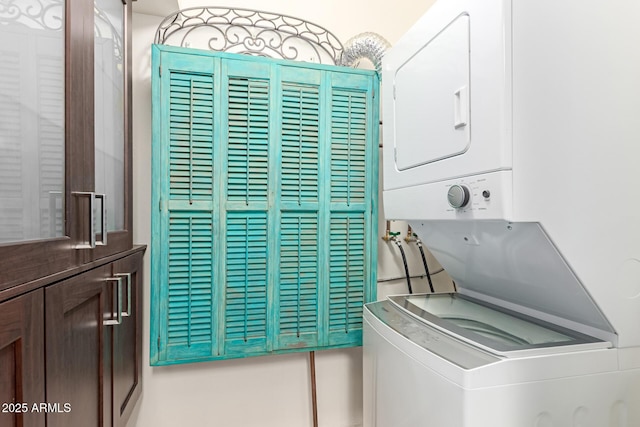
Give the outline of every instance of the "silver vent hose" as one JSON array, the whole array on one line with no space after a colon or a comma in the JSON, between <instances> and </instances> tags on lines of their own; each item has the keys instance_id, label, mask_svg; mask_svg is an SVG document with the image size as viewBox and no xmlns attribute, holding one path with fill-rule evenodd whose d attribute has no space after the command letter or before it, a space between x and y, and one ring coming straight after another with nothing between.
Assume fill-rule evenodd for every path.
<instances>
[{"instance_id":1,"label":"silver vent hose","mask_svg":"<svg viewBox=\"0 0 640 427\"><path fill-rule=\"evenodd\" d=\"M364 58L369 59L373 64L378 72L381 72L382 58L387 50L391 47L390 43L377 33L370 32L366 32L354 36L345 43L339 65L351 67L356 66L359 61Z\"/></svg>"}]
</instances>

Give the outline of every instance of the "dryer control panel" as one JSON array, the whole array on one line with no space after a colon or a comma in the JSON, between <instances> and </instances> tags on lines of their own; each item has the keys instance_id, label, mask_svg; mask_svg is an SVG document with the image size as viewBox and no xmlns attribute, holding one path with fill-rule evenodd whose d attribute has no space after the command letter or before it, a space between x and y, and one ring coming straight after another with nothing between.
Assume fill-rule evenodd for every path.
<instances>
[{"instance_id":1,"label":"dryer control panel","mask_svg":"<svg viewBox=\"0 0 640 427\"><path fill-rule=\"evenodd\" d=\"M446 198L450 208L446 210L450 212L454 211L458 212L487 211L492 209L492 201L499 199L502 194L499 181L489 179L485 176L477 178L460 179L458 183L444 185L446 189Z\"/></svg>"},{"instance_id":2,"label":"dryer control panel","mask_svg":"<svg viewBox=\"0 0 640 427\"><path fill-rule=\"evenodd\" d=\"M475 176L452 179L440 182L430 183L393 190L385 190L385 213L388 218L407 220L489 219L511 220L512 216L512 206L511 171L500 171Z\"/></svg>"}]
</instances>

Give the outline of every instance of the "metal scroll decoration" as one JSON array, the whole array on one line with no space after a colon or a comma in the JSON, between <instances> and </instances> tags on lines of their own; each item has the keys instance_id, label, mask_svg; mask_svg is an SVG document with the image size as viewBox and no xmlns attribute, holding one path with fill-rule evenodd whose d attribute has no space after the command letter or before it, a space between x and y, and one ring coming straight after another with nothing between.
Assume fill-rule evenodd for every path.
<instances>
[{"instance_id":1,"label":"metal scroll decoration","mask_svg":"<svg viewBox=\"0 0 640 427\"><path fill-rule=\"evenodd\" d=\"M102 40L112 42L114 51L114 57L120 65L122 64L124 56L123 47L123 42L121 33L114 25L109 18L109 16L103 11L95 7L94 10L95 17L94 22L94 32L96 40Z\"/></svg>"},{"instance_id":2,"label":"metal scroll decoration","mask_svg":"<svg viewBox=\"0 0 640 427\"><path fill-rule=\"evenodd\" d=\"M320 26L294 17L261 11L221 7L195 7L178 11L163 20L156 31L155 44L162 44L260 56L335 65L339 63L343 50L342 44L332 33Z\"/></svg>"},{"instance_id":3,"label":"metal scroll decoration","mask_svg":"<svg viewBox=\"0 0 640 427\"><path fill-rule=\"evenodd\" d=\"M0 25L19 25L30 29L59 30L64 30L64 23L63 18L64 12L62 0L0 0Z\"/></svg>"}]
</instances>

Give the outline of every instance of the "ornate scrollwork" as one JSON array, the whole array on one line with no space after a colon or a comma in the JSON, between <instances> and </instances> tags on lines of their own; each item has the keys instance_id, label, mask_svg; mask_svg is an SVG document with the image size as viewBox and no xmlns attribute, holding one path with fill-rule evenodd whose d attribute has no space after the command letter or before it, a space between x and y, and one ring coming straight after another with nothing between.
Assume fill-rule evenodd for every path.
<instances>
[{"instance_id":1,"label":"ornate scrollwork","mask_svg":"<svg viewBox=\"0 0 640 427\"><path fill-rule=\"evenodd\" d=\"M62 0L0 0L0 25L21 25L31 29L59 30L63 30L63 5Z\"/></svg>"},{"instance_id":2,"label":"ornate scrollwork","mask_svg":"<svg viewBox=\"0 0 640 427\"><path fill-rule=\"evenodd\" d=\"M118 29L111 21L106 13L98 8L94 6L94 33L96 39L105 39L113 42L114 56L119 63L122 63L124 55L123 50L122 29Z\"/></svg>"},{"instance_id":3,"label":"ornate scrollwork","mask_svg":"<svg viewBox=\"0 0 640 427\"><path fill-rule=\"evenodd\" d=\"M260 11L219 7L198 7L180 10L164 19L156 31L155 43L269 57L327 64L337 64L340 58L343 50L342 44L331 32L315 24L293 17Z\"/></svg>"}]
</instances>

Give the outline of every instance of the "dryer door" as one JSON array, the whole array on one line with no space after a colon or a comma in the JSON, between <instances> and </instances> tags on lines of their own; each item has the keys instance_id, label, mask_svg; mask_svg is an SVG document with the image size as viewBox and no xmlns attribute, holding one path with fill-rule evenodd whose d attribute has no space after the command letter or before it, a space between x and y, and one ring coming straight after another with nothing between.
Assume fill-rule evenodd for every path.
<instances>
[{"instance_id":1,"label":"dryer door","mask_svg":"<svg viewBox=\"0 0 640 427\"><path fill-rule=\"evenodd\" d=\"M462 177L510 170L512 166L511 133L511 67L510 0L458 0L436 2L396 44L385 53L382 62L382 93L384 184L385 191L441 182Z\"/></svg>"},{"instance_id":2,"label":"dryer door","mask_svg":"<svg viewBox=\"0 0 640 427\"><path fill-rule=\"evenodd\" d=\"M394 135L396 166L398 170L405 170L464 153L469 148L471 123L469 97L470 93L469 66L469 15L465 14L459 16L426 44L420 50L397 69L394 80Z\"/></svg>"}]
</instances>

